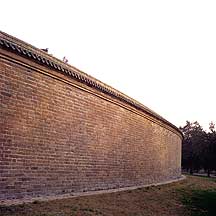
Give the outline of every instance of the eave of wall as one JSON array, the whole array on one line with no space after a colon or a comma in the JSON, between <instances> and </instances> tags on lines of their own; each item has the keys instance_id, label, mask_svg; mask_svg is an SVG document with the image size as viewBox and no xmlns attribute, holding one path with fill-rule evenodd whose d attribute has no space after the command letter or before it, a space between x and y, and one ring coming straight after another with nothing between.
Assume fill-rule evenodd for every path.
<instances>
[{"instance_id":1,"label":"eave of wall","mask_svg":"<svg viewBox=\"0 0 216 216\"><path fill-rule=\"evenodd\" d=\"M48 68L56 71L69 77L77 82L81 83L81 84L96 90L107 96L124 103L127 107L127 105L131 106L137 110L143 112L146 116L146 114L160 122L172 128L172 131L182 138L184 138L180 130L176 126L172 124L162 117L147 107L141 104L135 100L131 98L111 87L83 72L74 67L64 63L64 62L35 47L20 40L1 31L0 32L0 48L7 51L17 55L25 58Z\"/></svg>"}]
</instances>

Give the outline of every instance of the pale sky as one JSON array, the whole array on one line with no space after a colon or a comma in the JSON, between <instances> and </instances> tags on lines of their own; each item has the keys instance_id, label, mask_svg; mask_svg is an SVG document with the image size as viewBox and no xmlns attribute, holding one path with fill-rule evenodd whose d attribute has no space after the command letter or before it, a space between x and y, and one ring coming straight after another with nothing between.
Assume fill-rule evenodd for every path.
<instances>
[{"instance_id":1,"label":"pale sky","mask_svg":"<svg viewBox=\"0 0 216 216\"><path fill-rule=\"evenodd\" d=\"M0 0L0 30L19 38L39 48L49 48L49 53L61 59L66 56L70 64L89 74L135 99L156 112L178 127L184 125L186 120L197 121L206 129L210 121L216 121L216 102L214 97L216 90L215 80L216 68L216 1L204 0L147 0L53 0L39 0L35 1L25 0Z\"/></svg>"}]
</instances>

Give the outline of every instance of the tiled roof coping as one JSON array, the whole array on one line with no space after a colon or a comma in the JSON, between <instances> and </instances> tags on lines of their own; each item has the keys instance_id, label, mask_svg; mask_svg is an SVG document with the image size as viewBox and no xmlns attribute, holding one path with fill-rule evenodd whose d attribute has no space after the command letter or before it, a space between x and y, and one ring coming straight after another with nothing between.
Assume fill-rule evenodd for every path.
<instances>
[{"instance_id":1,"label":"tiled roof coping","mask_svg":"<svg viewBox=\"0 0 216 216\"><path fill-rule=\"evenodd\" d=\"M131 98L102 82L72 66L71 66L41 50L25 42L5 33L0 30L0 48L5 49L16 54L32 60L40 64L53 69L66 75L77 81L82 83L101 92L119 100L127 104L136 108L136 109L148 114L168 125L179 132L182 136L182 134L178 128L156 113L147 107L141 104L135 100Z\"/></svg>"}]
</instances>

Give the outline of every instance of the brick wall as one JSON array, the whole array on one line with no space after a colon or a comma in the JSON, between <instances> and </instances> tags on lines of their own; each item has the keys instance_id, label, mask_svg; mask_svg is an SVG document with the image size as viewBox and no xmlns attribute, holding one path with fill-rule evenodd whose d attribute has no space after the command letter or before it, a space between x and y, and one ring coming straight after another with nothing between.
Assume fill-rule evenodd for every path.
<instances>
[{"instance_id":1,"label":"brick wall","mask_svg":"<svg viewBox=\"0 0 216 216\"><path fill-rule=\"evenodd\" d=\"M158 116L154 116L105 93L46 66L2 46L0 52L0 200L13 199L19 199L25 197L33 197L94 190L140 185L159 182L179 178L181 174L180 168L181 154L181 133L165 121L160 120Z\"/></svg>"}]
</instances>

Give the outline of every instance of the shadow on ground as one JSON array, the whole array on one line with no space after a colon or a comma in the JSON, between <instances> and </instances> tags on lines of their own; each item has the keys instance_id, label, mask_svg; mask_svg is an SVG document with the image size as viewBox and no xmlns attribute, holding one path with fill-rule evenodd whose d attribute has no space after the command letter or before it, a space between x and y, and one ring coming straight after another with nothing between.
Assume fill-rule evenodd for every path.
<instances>
[{"instance_id":1,"label":"shadow on ground","mask_svg":"<svg viewBox=\"0 0 216 216\"><path fill-rule=\"evenodd\" d=\"M193 216L215 216L216 214L216 189L214 190L192 190L191 192L181 191L182 195L182 203L186 206Z\"/></svg>"}]
</instances>

